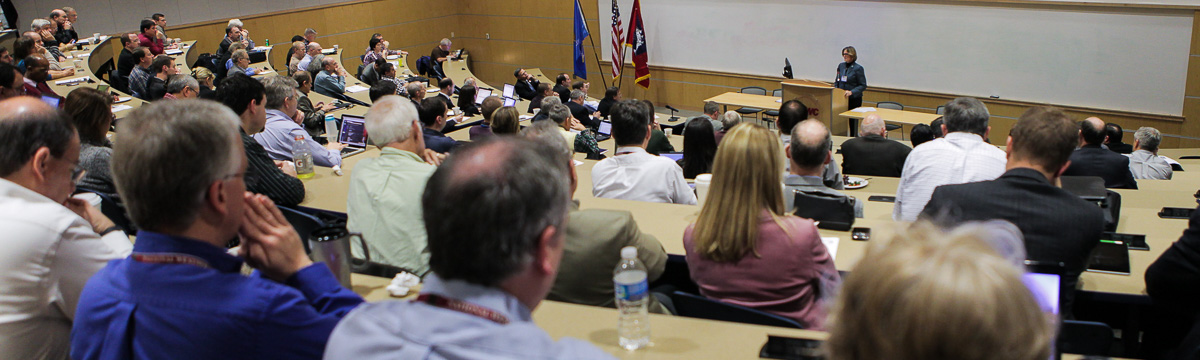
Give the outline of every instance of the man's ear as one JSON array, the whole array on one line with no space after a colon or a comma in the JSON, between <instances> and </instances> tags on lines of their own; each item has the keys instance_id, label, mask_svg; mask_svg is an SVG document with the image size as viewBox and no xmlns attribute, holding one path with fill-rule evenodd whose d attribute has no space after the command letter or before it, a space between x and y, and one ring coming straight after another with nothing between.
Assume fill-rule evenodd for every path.
<instances>
[{"instance_id":1,"label":"man's ear","mask_svg":"<svg viewBox=\"0 0 1200 360\"><path fill-rule=\"evenodd\" d=\"M790 144L784 146L784 150L786 158L790 160L792 157L792 155L790 153Z\"/></svg>"},{"instance_id":2,"label":"man's ear","mask_svg":"<svg viewBox=\"0 0 1200 360\"><path fill-rule=\"evenodd\" d=\"M226 184L224 180L218 180L211 183L206 192L204 201L214 212L223 216L228 214L230 201L235 199L229 199L224 192ZM243 200L239 198L238 201Z\"/></svg>"},{"instance_id":3,"label":"man's ear","mask_svg":"<svg viewBox=\"0 0 1200 360\"><path fill-rule=\"evenodd\" d=\"M538 237L538 249L534 263L536 271L546 274L554 274L557 270L558 263L555 260L554 252L562 246L559 234L559 229L554 226L547 226Z\"/></svg>"},{"instance_id":4,"label":"man's ear","mask_svg":"<svg viewBox=\"0 0 1200 360\"><path fill-rule=\"evenodd\" d=\"M31 164L30 165L33 170L33 176L37 181L42 183L46 182L48 172L51 165L50 161L53 157L48 147L40 147L35 153L31 160Z\"/></svg>"},{"instance_id":5,"label":"man's ear","mask_svg":"<svg viewBox=\"0 0 1200 360\"><path fill-rule=\"evenodd\" d=\"M1006 154L1006 158L1008 161L1012 161L1013 147L1013 140L1011 136L1008 136L1006 140L1006 146L1005 150Z\"/></svg>"}]
</instances>

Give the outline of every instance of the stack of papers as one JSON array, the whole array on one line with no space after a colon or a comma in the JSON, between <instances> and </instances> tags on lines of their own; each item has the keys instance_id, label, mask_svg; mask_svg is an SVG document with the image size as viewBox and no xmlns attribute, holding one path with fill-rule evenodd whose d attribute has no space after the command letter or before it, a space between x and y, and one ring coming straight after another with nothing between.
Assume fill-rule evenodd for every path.
<instances>
[{"instance_id":1,"label":"stack of papers","mask_svg":"<svg viewBox=\"0 0 1200 360\"><path fill-rule=\"evenodd\" d=\"M400 58L400 55L389 55L385 57L387 58L385 59L390 60L395 60Z\"/></svg>"},{"instance_id":2,"label":"stack of papers","mask_svg":"<svg viewBox=\"0 0 1200 360\"><path fill-rule=\"evenodd\" d=\"M122 105L113 105L111 109L113 113L114 113L126 110L132 109L132 106L126 105L120 104Z\"/></svg>"},{"instance_id":3,"label":"stack of papers","mask_svg":"<svg viewBox=\"0 0 1200 360\"><path fill-rule=\"evenodd\" d=\"M836 255L840 239L841 238L835 237L821 237L822 242L826 247L829 253L831 258L833 258L836 262Z\"/></svg>"},{"instance_id":4,"label":"stack of papers","mask_svg":"<svg viewBox=\"0 0 1200 360\"><path fill-rule=\"evenodd\" d=\"M369 90L369 88L359 85L353 85L345 88L345 91L351 93L355 93L363 91Z\"/></svg>"},{"instance_id":5,"label":"stack of papers","mask_svg":"<svg viewBox=\"0 0 1200 360\"><path fill-rule=\"evenodd\" d=\"M55 85L62 85L73 84L82 82L86 81L90 79L91 78L87 76L83 76L83 77L74 78L63 80L55 81Z\"/></svg>"},{"instance_id":6,"label":"stack of papers","mask_svg":"<svg viewBox=\"0 0 1200 360\"><path fill-rule=\"evenodd\" d=\"M864 113L871 112L875 112L876 110L875 108L871 107L860 107L852 110L850 111L855 112Z\"/></svg>"},{"instance_id":7,"label":"stack of papers","mask_svg":"<svg viewBox=\"0 0 1200 360\"><path fill-rule=\"evenodd\" d=\"M183 51L180 49L166 49L168 50L164 50L164 54L169 55L174 55L181 54Z\"/></svg>"}]
</instances>

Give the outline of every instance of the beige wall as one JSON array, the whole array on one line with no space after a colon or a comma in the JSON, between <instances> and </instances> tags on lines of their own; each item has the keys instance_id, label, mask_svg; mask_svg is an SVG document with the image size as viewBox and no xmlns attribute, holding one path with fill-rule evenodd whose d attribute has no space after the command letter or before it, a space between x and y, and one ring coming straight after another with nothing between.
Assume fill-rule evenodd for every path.
<instances>
[{"instance_id":1,"label":"beige wall","mask_svg":"<svg viewBox=\"0 0 1200 360\"><path fill-rule=\"evenodd\" d=\"M381 32L391 41L393 47L412 51L411 61L428 53L441 38L453 36L456 48L466 48L471 55L472 70L481 80L494 86L513 81L512 72L519 68L541 68L547 76L572 70L572 5L568 0L530 0L515 2L468 0L431 1L403 0L379 0L358 3L311 8L242 18L258 43L268 38L280 44L310 25L320 31L319 41L324 45L339 44L351 50L344 53L344 60L358 58L371 32ZM759 86L771 90L779 87L779 78L653 66L650 90L643 90L632 81L632 67L627 66L622 88L625 97L648 99L659 105L668 104L681 109L698 110L706 98L747 86ZM1164 116L1063 106L1074 117L1098 116L1132 130L1142 126L1153 126L1166 134L1200 138L1200 10L1196 10L1188 75L1185 103L1182 117ZM904 104L908 110L929 112L956 96L899 89L870 88L864 98L867 107L878 101L895 101ZM993 115L991 141L1001 143L1018 116L1035 103L984 99ZM187 25L167 30L172 37L199 39L201 49L214 52L223 35L224 21ZM598 67L593 52L600 51L589 42L585 46L592 96L601 97L604 91L602 77L610 82L608 59L602 58ZM596 14L597 0L580 1L597 46L600 32L610 31L609 14ZM1200 141L1167 136L1163 147L1200 147Z\"/></svg>"}]
</instances>

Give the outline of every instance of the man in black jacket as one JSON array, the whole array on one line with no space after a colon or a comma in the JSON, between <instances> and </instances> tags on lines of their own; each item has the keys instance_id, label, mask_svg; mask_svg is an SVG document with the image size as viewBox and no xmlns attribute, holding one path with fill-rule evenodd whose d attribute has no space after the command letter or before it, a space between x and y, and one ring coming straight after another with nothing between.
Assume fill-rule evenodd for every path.
<instances>
[{"instance_id":1,"label":"man in black jacket","mask_svg":"<svg viewBox=\"0 0 1200 360\"><path fill-rule=\"evenodd\" d=\"M1155 320L1147 331L1147 344L1152 353L1165 353L1179 344L1190 329L1196 327L1197 315L1200 311L1200 242L1200 207L1189 218L1189 225L1180 238L1161 254L1157 260L1148 267L1145 273L1146 291L1154 305L1151 317ZM1185 352L1188 347L1194 350L1200 344L1192 343L1177 347L1182 351L1170 358L1189 358ZM1153 340L1149 334L1154 334Z\"/></svg>"},{"instance_id":2,"label":"man in black jacket","mask_svg":"<svg viewBox=\"0 0 1200 360\"><path fill-rule=\"evenodd\" d=\"M573 117L586 127L597 130L600 124L599 113L590 113L584 103L587 94L580 90L572 90L570 100L564 104L568 106Z\"/></svg>"},{"instance_id":3,"label":"man in black jacket","mask_svg":"<svg viewBox=\"0 0 1200 360\"><path fill-rule=\"evenodd\" d=\"M1063 317L1072 318L1071 305L1079 276L1086 268L1091 251L1098 244L1104 225L1104 216L1100 208L1055 185L1056 181L1070 164L1069 159L1076 141L1077 128L1061 110L1047 107L1035 107L1025 112L1012 129L1006 145L1007 161L1006 172L996 180L937 187L920 216L947 225L970 221L1005 220L1016 225L1023 233L1027 259L1035 261L1062 262L1067 266L1063 279Z\"/></svg>"},{"instance_id":4,"label":"man in black jacket","mask_svg":"<svg viewBox=\"0 0 1200 360\"><path fill-rule=\"evenodd\" d=\"M539 94L537 89L541 82L533 79L533 76L531 75L523 69L519 69L514 72L516 83L514 86L516 95L522 99L531 100Z\"/></svg>"},{"instance_id":5,"label":"man in black jacket","mask_svg":"<svg viewBox=\"0 0 1200 360\"><path fill-rule=\"evenodd\" d=\"M128 77L134 68L138 63L140 59L135 58L132 52L140 45L136 35L132 33L126 33L121 35L120 41L123 47L118 59L118 74L123 77Z\"/></svg>"},{"instance_id":6,"label":"man in black jacket","mask_svg":"<svg viewBox=\"0 0 1200 360\"><path fill-rule=\"evenodd\" d=\"M266 97L264 84L239 72L222 80L217 86L217 97L219 101L231 108L241 119L240 130L247 161L246 174L247 178L246 190L250 192L265 195L278 205L285 206L293 206L299 204L305 197L304 184L298 179L294 166L289 162L271 160L266 150L250 136L264 130L266 120Z\"/></svg>"},{"instance_id":7,"label":"man in black jacket","mask_svg":"<svg viewBox=\"0 0 1200 360\"><path fill-rule=\"evenodd\" d=\"M843 174L857 175L897 177L901 176L906 158L913 149L897 141L888 139L884 121L877 114L870 114L863 119L860 125L859 137L848 140L841 145L841 152L843 156L842 168Z\"/></svg>"},{"instance_id":8,"label":"man in black jacket","mask_svg":"<svg viewBox=\"0 0 1200 360\"><path fill-rule=\"evenodd\" d=\"M1098 176L1104 179L1106 188L1118 188L1137 189L1137 184L1129 168L1129 158L1105 149L1101 147L1107 138L1105 131L1105 123L1098 118L1090 117L1079 123L1079 140L1080 146L1070 157L1071 165L1063 175L1070 176Z\"/></svg>"},{"instance_id":9,"label":"man in black jacket","mask_svg":"<svg viewBox=\"0 0 1200 360\"><path fill-rule=\"evenodd\" d=\"M561 73L556 78L556 83L553 88L554 92L558 95L562 103L568 103L570 99L571 86L570 82L571 76L565 73Z\"/></svg>"},{"instance_id":10,"label":"man in black jacket","mask_svg":"<svg viewBox=\"0 0 1200 360\"><path fill-rule=\"evenodd\" d=\"M1123 135L1123 130L1120 125L1113 123L1106 123L1105 132L1108 137L1105 143L1109 150L1122 154L1131 154L1134 150L1132 144L1122 143Z\"/></svg>"}]
</instances>

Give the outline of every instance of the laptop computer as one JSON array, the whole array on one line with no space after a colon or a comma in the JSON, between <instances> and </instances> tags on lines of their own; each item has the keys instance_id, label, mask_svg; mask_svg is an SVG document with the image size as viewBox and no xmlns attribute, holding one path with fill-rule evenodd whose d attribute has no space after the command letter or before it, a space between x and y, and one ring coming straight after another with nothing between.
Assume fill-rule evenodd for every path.
<instances>
[{"instance_id":1,"label":"laptop computer","mask_svg":"<svg viewBox=\"0 0 1200 360\"><path fill-rule=\"evenodd\" d=\"M342 122L337 142L348 145L340 151L343 158L364 152L367 144L367 136L365 128L365 119L360 116L345 114L342 117Z\"/></svg>"},{"instance_id":2,"label":"laptop computer","mask_svg":"<svg viewBox=\"0 0 1200 360\"><path fill-rule=\"evenodd\" d=\"M503 97L511 99L511 98L515 98L515 85L505 83L503 89Z\"/></svg>"},{"instance_id":3,"label":"laptop computer","mask_svg":"<svg viewBox=\"0 0 1200 360\"><path fill-rule=\"evenodd\" d=\"M674 161L679 161L684 158L683 157L683 153L675 152L673 153L661 153L660 156L668 158Z\"/></svg>"},{"instance_id":4,"label":"laptop computer","mask_svg":"<svg viewBox=\"0 0 1200 360\"><path fill-rule=\"evenodd\" d=\"M60 104L60 98L52 96L48 96L45 95L41 96L41 100L47 104L55 108L58 108Z\"/></svg>"},{"instance_id":5,"label":"laptop computer","mask_svg":"<svg viewBox=\"0 0 1200 360\"><path fill-rule=\"evenodd\" d=\"M483 100L492 95L492 89L478 89L475 97L474 101L476 105L482 105Z\"/></svg>"},{"instance_id":6,"label":"laptop computer","mask_svg":"<svg viewBox=\"0 0 1200 360\"><path fill-rule=\"evenodd\" d=\"M514 108L518 100L511 98L505 98L503 104L503 106L508 107L513 106Z\"/></svg>"},{"instance_id":7,"label":"laptop computer","mask_svg":"<svg viewBox=\"0 0 1200 360\"><path fill-rule=\"evenodd\" d=\"M597 130L597 134L596 139L598 142L607 140L611 138L612 124L610 121L601 121L601 122Z\"/></svg>"}]
</instances>

